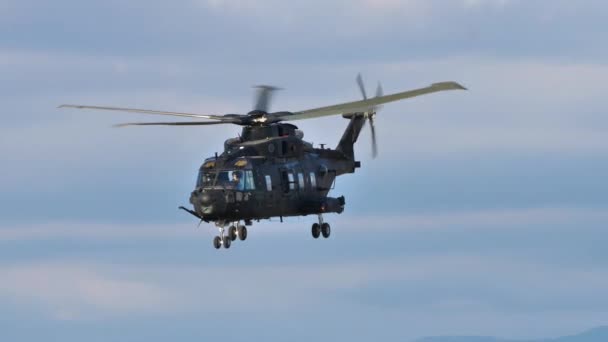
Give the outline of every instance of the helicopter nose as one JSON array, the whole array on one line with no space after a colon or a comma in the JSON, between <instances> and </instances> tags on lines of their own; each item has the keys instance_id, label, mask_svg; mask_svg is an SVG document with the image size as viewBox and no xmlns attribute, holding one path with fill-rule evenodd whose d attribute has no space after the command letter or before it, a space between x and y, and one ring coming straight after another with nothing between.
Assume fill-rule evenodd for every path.
<instances>
[{"instance_id":1,"label":"helicopter nose","mask_svg":"<svg viewBox=\"0 0 608 342\"><path fill-rule=\"evenodd\" d=\"M199 196L199 200L202 205L208 205L212 204L212 200L211 196L207 193L203 193Z\"/></svg>"},{"instance_id":2,"label":"helicopter nose","mask_svg":"<svg viewBox=\"0 0 608 342\"><path fill-rule=\"evenodd\" d=\"M212 217L221 214L222 209L224 206L223 196L215 191L211 191L202 189L198 189L193 191L191 195L190 201L199 215L207 217Z\"/></svg>"}]
</instances>

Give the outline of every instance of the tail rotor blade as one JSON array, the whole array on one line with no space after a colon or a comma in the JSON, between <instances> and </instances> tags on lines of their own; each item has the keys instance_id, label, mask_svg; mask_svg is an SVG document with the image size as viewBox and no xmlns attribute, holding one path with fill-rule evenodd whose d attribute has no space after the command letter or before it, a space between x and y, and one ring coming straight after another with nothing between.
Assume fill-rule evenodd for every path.
<instances>
[{"instance_id":1,"label":"tail rotor blade","mask_svg":"<svg viewBox=\"0 0 608 342\"><path fill-rule=\"evenodd\" d=\"M376 113L382 106L371 106L366 113L366 116L369 120L370 127L371 131L372 153L372 157L375 158L377 157L378 153L377 141L374 120ZM364 100L368 99L362 77L360 73L357 76L356 80ZM383 97L383 91L382 87L380 83L378 83L375 96L378 97Z\"/></svg>"},{"instance_id":2,"label":"tail rotor blade","mask_svg":"<svg viewBox=\"0 0 608 342\"><path fill-rule=\"evenodd\" d=\"M381 109L382 105L378 105L373 108L374 112L373 113L370 117L369 119L370 123L371 134L372 146L372 158L376 158L378 154L378 150L376 134L374 119L375 116L377 111ZM379 97L383 96L383 91L381 83L378 83L375 96Z\"/></svg>"},{"instance_id":3,"label":"tail rotor blade","mask_svg":"<svg viewBox=\"0 0 608 342\"><path fill-rule=\"evenodd\" d=\"M369 118L371 131L372 149L372 157L375 158L377 157L378 153L375 125L374 126L373 116Z\"/></svg>"}]
</instances>

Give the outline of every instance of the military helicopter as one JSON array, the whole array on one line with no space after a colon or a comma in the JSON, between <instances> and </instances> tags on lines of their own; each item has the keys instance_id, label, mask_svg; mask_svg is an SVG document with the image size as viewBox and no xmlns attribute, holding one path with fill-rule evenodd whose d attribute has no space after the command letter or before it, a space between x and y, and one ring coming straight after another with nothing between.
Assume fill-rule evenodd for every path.
<instances>
[{"instance_id":1,"label":"military helicopter","mask_svg":"<svg viewBox=\"0 0 608 342\"><path fill-rule=\"evenodd\" d=\"M311 225L312 238L329 238L332 226L324 220L324 214L344 212L345 197L328 197L337 176L354 172L362 164L355 159L354 146L365 123L369 120L373 156L378 155L374 119L382 104L436 92L451 90L467 90L457 82L443 82L417 89L385 95L379 83L374 98L368 98L360 73L355 80L364 99L356 101L295 112L287 111L269 112L271 96L278 88L270 86L257 86L257 97L253 110L246 114L209 115L127 108L63 104L58 108L69 108L127 112L181 117L200 120L196 121L122 123L114 127L158 125L187 126L230 124L242 126L241 136L225 140L223 153L205 159L199 170L195 188L188 199L194 208L179 207L202 222L215 223L220 233L212 239L215 249L229 248L236 239L243 241L247 239L247 226L251 226L253 222L278 217L283 221L283 217L317 215L318 221ZM287 122L341 114L349 122L336 148L316 147L303 139L303 132L294 125Z\"/></svg>"}]
</instances>

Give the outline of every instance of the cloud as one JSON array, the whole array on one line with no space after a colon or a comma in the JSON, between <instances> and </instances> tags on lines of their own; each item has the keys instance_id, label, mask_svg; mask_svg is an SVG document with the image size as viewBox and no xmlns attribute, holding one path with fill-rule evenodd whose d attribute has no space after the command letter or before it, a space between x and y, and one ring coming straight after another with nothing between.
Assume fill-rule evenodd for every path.
<instances>
[{"instance_id":1,"label":"cloud","mask_svg":"<svg viewBox=\"0 0 608 342\"><path fill-rule=\"evenodd\" d=\"M516 1L510 0L463 0L462 2L464 6L469 7L470 7L493 6L501 8L506 6L515 2Z\"/></svg>"},{"instance_id":2,"label":"cloud","mask_svg":"<svg viewBox=\"0 0 608 342\"><path fill-rule=\"evenodd\" d=\"M72 260L48 261L36 264L3 264L0 268L4 280L0 286L0 298L36 312L41 312L59 320L100 320L156 316L170 318L196 316L200 318L242 315L254 317L262 316L285 321L287 313L290 317L304 317L321 312L334 317L342 317L340 324L360 317L375 325L381 316L386 331L396 332L389 327L400 321L409 322L407 336L419 336L432 331L456 332L468 329L468 333L492 332L510 336L531 336L527 331L506 332L511 325L527 326L526 321L532 319L546 326L571 318L564 327L581 327L605 316L608 276L603 268L558 265L517 257L477 256L473 254L442 253L433 255L377 257L371 260L332 261L283 265L242 265L227 263L191 266L179 265L152 266L145 264L108 264Z\"/></svg>"},{"instance_id":3,"label":"cloud","mask_svg":"<svg viewBox=\"0 0 608 342\"><path fill-rule=\"evenodd\" d=\"M47 223L45 224L19 225L10 227L8 225L0 228L0 240L5 242L68 239L75 239L99 241L120 240L155 240L178 239L188 239L199 236L201 232L196 229L196 224L158 224L154 225L148 224L143 225L133 224L65 223Z\"/></svg>"},{"instance_id":4,"label":"cloud","mask_svg":"<svg viewBox=\"0 0 608 342\"><path fill-rule=\"evenodd\" d=\"M157 314L170 311L175 304L176 294L149 283L140 280L118 279L98 269L76 263L36 264L4 265L0 266L3 279L0 285L0 296L5 298L12 299L24 305L45 311L55 318L61 320L85 319L91 316L98 317L105 315L127 315L132 313L149 314Z\"/></svg>"},{"instance_id":5,"label":"cloud","mask_svg":"<svg viewBox=\"0 0 608 342\"><path fill-rule=\"evenodd\" d=\"M5 46L38 50L42 48L54 51L87 51L92 55L166 56L171 55L190 56L204 63L218 63L248 61L249 65L281 63L286 60L302 63L330 63L338 66L347 61L362 63L371 61L420 60L442 56L474 55L542 57L555 60L574 58L605 61L606 49L600 44L603 21L599 14L606 9L602 1L590 1L580 5L561 0L552 2L550 9L541 2L517 1L425 1L415 0L395 2L391 0L375 1L368 0L323 2L317 1L298 2L264 1L183 1L171 6L159 1L132 1L127 5L117 1L84 4L63 0L50 6L38 4L39 11L29 10L33 4L11 1L18 10L1 23ZM95 21L86 14L96 12Z\"/></svg>"}]
</instances>

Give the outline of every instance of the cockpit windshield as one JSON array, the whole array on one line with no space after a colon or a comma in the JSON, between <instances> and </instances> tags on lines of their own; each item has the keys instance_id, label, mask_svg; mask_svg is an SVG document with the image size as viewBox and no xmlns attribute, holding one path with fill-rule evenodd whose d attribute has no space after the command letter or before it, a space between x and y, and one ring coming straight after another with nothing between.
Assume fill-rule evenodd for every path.
<instances>
[{"instance_id":1,"label":"cockpit windshield","mask_svg":"<svg viewBox=\"0 0 608 342\"><path fill-rule=\"evenodd\" d=\"M203 187L212 186L215 180L216 174L215 172L206 172L202 170L199 172L199 176L197 182L197 187Z\"/></svg>"},{"instance_id":2,"label":"cockpit windshield","mask_svg":"<svg viewBox=\"0 0 608 342\"><path fill-rule=\"evenodd\" d=\"M242 191L247 190L255 190L255 184L252 170L225 170L217 172L209 172L206 170L201 170L199 174L199 178L197 183L197 187L207 187L216 186L238 190Z\"/></svg>"}]
</instances>

